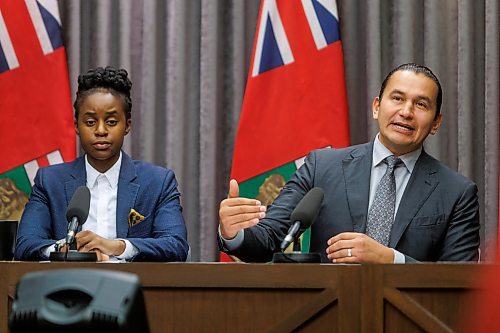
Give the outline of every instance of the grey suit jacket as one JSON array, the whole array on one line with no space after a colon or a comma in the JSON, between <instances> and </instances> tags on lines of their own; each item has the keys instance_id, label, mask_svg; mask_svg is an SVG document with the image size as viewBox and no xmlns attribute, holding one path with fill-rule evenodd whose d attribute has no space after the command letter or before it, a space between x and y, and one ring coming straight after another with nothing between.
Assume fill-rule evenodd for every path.
<instances>
[{"instance_id":1,"label":"grey suit jacket","mask_svg":"<svg viewBox=\"0 0 500 333\"><path fill-rule=\"evenodd\" d=\"M305 194L313 187L319 187L324 190L325 196L318 216L311 229L310 252L319 252L323 262L328 262L325 251L328 239L342 232L365 232L369 200L369 189L372 158L373 142L341 149L324 149L313 151L307 156L305 163L285 186L279 196L269 208L265 218L256 226L245 230L243 245L236 250L229 253L238 257L244 261L256 262L269 261L273 253L279 251L279 247L291 224L289 218L293 209ZM477 260L479 243L479 209L476 184L448 168L422 150L402 197L392 230L389 245L404 254L407 261L464 261Z\"/></svg>"}]
</instances>

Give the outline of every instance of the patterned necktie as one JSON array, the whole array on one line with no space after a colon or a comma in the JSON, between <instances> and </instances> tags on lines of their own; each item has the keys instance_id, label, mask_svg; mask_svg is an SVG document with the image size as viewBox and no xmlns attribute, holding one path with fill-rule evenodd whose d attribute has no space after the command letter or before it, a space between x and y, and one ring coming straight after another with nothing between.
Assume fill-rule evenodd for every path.
<instances>
[{"instance_id":1,"label":"patterned necktie","mask_svg":"<svg viewBox=\"0 0 500 333\"><path fill-rule=\"evenodd\" d=\"M391 231L394 220L394 216L396 197L396 186L394 173L394 169L402 162L398 157L392 155L385 158L383 162L387 164L387 168L385 173L381 179L377 188L368 216L368 218L366 234L381 244L386 246L388 245Z\"/></svg>"}]
</instances>

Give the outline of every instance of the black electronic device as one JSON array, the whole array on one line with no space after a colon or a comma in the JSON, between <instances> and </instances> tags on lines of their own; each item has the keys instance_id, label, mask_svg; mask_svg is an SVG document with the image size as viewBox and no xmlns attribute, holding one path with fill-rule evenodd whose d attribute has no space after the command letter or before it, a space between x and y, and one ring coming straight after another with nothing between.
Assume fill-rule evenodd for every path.
<instances>
[{"instance_id":1,"label":"black electronic device","mask_svg":"<svg viewBox=\"0 0 500 333\"><path fill-rule=\"evenodd\" d=\"M149 332L149 328L140 281L137 275L130 273L97 269L63 269L28 273L21 278L18 284L9 319L9 328L11 333L29 332L46 333L58 333L62 332L81 333L124 333Z\"/></svg>"},{"instance_id":2,"label":"black electronic device","mask_svg":"<svg viewBox=\"0 0 500 333\"><path fill-rule=\"evenodd\" d=\"M18 221L14 220L0 220L0 260L12 260L13 258L18 225Z\"/></svg>"}]
</instances>

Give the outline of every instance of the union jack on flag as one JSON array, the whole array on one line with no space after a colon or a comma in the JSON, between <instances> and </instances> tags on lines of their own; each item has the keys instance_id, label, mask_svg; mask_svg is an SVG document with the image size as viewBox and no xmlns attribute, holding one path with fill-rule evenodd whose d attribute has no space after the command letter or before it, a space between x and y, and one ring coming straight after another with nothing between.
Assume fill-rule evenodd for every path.
<instances>
[{"instance_id":1,"label":"union jack on flag","mask_svg":"<svg viewBox=\"0 0 500 333\"><path fill-rule=\"evenodd\" d=\"M284 65L292 63L294 60L293 53L287 38L284 26L279 13L276 1L272 0L270 1L264 1L258 31L255 56L252 65L252 77L271 69ZM302 6L309 25L310 30L315 43L318 50L323 48L339 40L339 28L337 8L334 0L302 0Z\"/></svg>"},{"instance_id":2,"label":"union jack on flag","mask_svg":"<svg viewBox=\"0 0 500 333\"><path fill-rule=\"evenodd\" d=\"M61 24L58 11L57 2L48 0L24 0L31 20L36 32L39 42L44 54L46 55L52 52L56 49L63 46L61 32ZM11 39L0 10L0 73L12 69L17 68L19 64Z\"/></svg>"},{"instance_id":3,"label":"union jack on flag","mask_svg":"<svg viewBox=\"0 0 500 333\"><path fill-rule=\"evenodd\" d=\"M56 49L63 46L61 28L61 23L59 15L57 1L51 0L26 0L26 5L28 10L42 49L44 54L46 55L52 52Z\"/></svg>"}]
</instances>

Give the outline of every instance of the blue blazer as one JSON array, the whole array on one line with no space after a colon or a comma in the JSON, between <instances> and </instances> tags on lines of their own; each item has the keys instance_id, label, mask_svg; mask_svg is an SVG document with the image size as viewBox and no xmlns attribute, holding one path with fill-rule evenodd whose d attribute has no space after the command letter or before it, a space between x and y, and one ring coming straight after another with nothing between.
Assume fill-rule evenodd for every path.
<instances>
[{"instance_id":1,"label":"blue blazer","mask_svg":"<svg viewBox=\"0 0 500 333\"><path fill-rule=\"evenodd\" d=\"M310 252L320 252L323 262L329 262L325 252L328 239L342 232L365 232L368 211L373 142L341 149L322 149L311 152L307 157L305 163L285 186L279 196L269 208L265 218L254 227L245 230L243 245L237 250L229 253L245 261L269 261L273 253L278 251L281 241L286 235L290 225L290 214L302 197L313 187L323 188L325 195L319 214L311 229ZM402 197L392 229L389 245L405 255L407 261L468 261L477 259L479 243L479 209L476 185L422 151Z\"/></svg>"},{"instance_id":2,"label":"blue blazer","mask_svg":"<svg viewBox=\"0 0 500 333\"><path fill-rule=\"evenodd\" d=\"M142 161L135 161L123 152L118 184L116 216L116 225L117 237L129 240L140 252L132 259L135 261L185 261L188 251L187 234L179 198L175 176L172 170L149 164ZM16 247L14 256L18 260L47 260L41 249L66 236L68 223L65 216L68 205L74 193L79 186L86 186L85 158L82 156L74 161L42 168L38 170L30 199L26 206L19 225ZM130 227L128 221L128 214L132 208L144 216L144 220Z\"/></svg>"}]
</instances>

